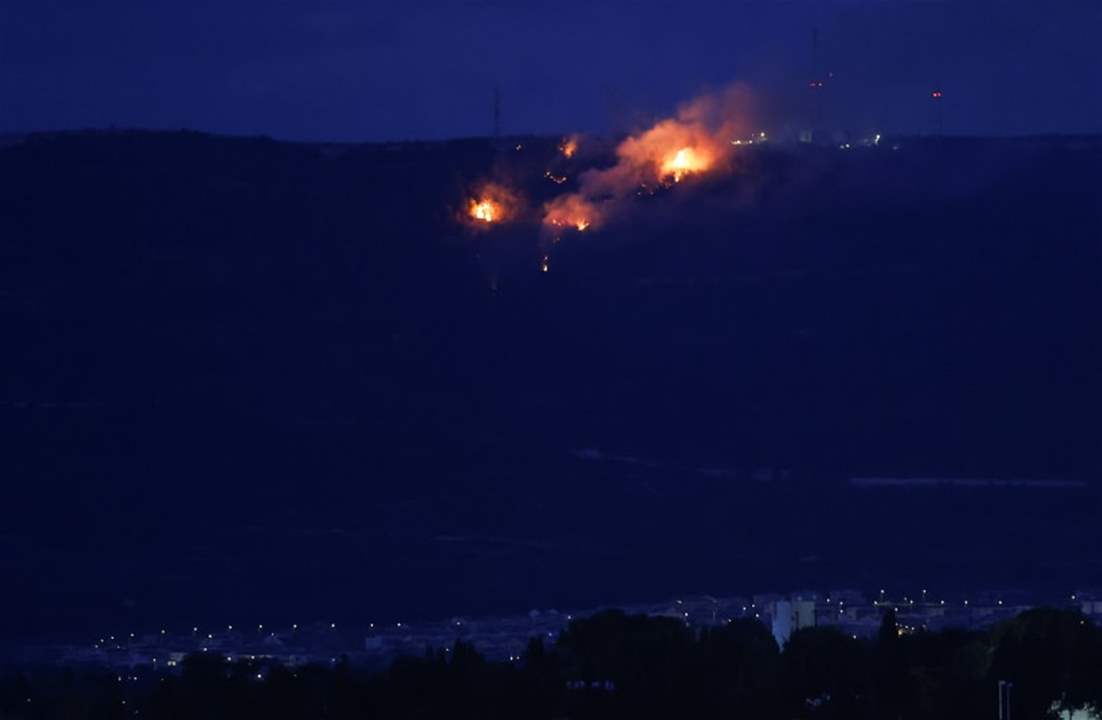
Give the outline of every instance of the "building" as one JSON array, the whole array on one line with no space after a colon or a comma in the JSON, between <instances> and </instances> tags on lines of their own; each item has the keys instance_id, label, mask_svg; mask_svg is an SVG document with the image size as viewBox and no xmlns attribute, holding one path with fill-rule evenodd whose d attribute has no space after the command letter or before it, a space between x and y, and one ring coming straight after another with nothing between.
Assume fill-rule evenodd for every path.
<instances>
[{"instance_id":1,"label":"building","mask_svg":"<svg viewBox=\"0 0 1102 720\"><path fill-rule=\"evenodd\" d=\"M771 609L772 619L772 633L779 646L783 647L794 631L804 628L816 626L816 599L795 596L789 599L782 599L774 602Z\"/></svg>"}]
</instances>

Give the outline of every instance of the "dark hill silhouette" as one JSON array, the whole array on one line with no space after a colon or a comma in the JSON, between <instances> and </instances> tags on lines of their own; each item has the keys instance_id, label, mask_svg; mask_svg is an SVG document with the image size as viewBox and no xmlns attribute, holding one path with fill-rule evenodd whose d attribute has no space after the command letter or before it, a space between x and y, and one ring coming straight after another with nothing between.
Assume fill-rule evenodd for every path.
<instances>
[{"instance_id":1,"label":"dark hill silhouette","mask_svg":"<svg viewBox=\"0 0 1102 720\"><path fill-rule=\"evenodd\" d=\"M306 145L181 133L109 132L30 136L0 148L0 286L4 343L0 412L7 494L1 556L20 591L9 630L39 635L96 621L158 624L237 612L438 615L656 596L681 588L757 590L762 584L928 579L946 584L977 579L1048 587L1099 576L1085 550L1097 543L1097 489L905 495L913 510L896 518L897 494L849 489L841 480L859 474L1095 479L1102 467L1097 441L1102 355L1102 142L1095 138L885 140L879 149L754 148L735 175L639 200L618 221L555 246L551 273L540 274L536 214L489 233L472 233L456 220L472 184L492 178L522 190L532 208L561 189L543 178L558 139L367 145ZM909 537L890 547L868 547L869 536Z\"/></svg>"}]
</instances>

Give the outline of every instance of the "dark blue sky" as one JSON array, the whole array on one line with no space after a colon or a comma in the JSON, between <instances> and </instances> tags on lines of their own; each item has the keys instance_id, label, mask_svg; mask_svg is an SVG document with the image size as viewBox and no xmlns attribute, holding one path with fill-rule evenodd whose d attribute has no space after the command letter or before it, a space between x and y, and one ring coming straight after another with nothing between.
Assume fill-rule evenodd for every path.
<instances>
[{"instance_id":1,"label":"dark blue sky","mask_svg":"<svg viewBox=\"0 0 1102 720\"><path fill-rule=\"evenodd\" d=\"M425 2L326 0L262 0L167 2L159 0L8 0L0 8L0 131L111 126L181 128L304 139L431 138L485 134L491 129L491 99L495 83L502 87L504 131L515 133L617 130L671 109L680 100L709 87L743 80L759 90L770 127L799 125L808 112L805 86L812 72L811 28L819 27L822 72L835 72L824 112L831 126L857 131L920 132L931 129L930 87L944 88L946 131L971 133L1102 132L1102 3L1097 0L944 0L776 0L701 2L606 0Z\"/></svg>"}]
</instances>

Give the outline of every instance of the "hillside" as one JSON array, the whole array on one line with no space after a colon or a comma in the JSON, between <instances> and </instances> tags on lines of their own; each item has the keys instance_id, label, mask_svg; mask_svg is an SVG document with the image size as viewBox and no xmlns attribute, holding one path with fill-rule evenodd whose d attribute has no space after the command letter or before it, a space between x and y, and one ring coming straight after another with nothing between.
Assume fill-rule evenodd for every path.
<instances>
[{"instance_id":1,"label":"hillside","mask_svg":"<svg viewBox=\"0 0 1102 720\"><path fill-rule=\"evenodd\" d=\"M428 616L664 594L675 590L781 582L779 569L809 559L795 577L810 582L912 581L938 566L906 566L910 550L928 546L933 528L893 526L890 509L898 502L928 504L946 556L990 559L1003 541L1019 547L1014 566L984 563L987 581L1031 585L1102 581L1092 557L1102 456L1095 440L1102 403L1102 139L887 139L876 148L748 147L733 174L643 196L615 221L552 245L534 215L540 203L573 186L583 163L557 157L558 137L374 145L311 145L177 133L112 132L29 136L0 147L0 325L4 338L0 398L6 492L0 563L23 591L5 630L39 634L96 622L184 622L229 603L274 615L370 612ZM935 492L941 497L853 489L844 480L859 475L1033 478L1085 481L1085 489ZM508 184L530 210L501 226L478 231L460 219L473 187L486 179ZM612 512L639 520L629 538L604 528ZM257 586L236 578L243 564L271 579ZM912 537L887 550L867 540L897 534ZM543 176L551 168L569 178L561 187ZM1060 530L1040 538L1031 524ZM608 163L600 148L585 163Z\"/></svg>"}]
</instances>

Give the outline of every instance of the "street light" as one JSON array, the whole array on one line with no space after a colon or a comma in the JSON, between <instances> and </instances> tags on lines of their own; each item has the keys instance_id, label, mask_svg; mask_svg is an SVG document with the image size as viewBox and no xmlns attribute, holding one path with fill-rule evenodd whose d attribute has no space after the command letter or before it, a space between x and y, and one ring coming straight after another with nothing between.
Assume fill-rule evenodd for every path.
<instances>
[{"instance_id":1,"label":"street light","mask_svg":"<svg viewBox=\"0 0 1102 720\"><path fill-rule=\"evenodd\" d=\"M1011 690L1014 685L1012 682L1000 680L998 683L998 720L1010 720L1011 716L1010 702Z\"/></svg>"}]
</instances>

